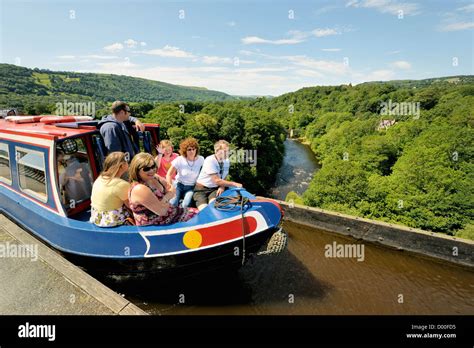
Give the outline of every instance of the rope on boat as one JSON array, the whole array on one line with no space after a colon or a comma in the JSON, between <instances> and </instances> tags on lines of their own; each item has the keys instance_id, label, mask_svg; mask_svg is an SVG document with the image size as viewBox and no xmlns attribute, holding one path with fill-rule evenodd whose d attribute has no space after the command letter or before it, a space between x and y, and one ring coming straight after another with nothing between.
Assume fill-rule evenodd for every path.
<instances>
[{"instance_id":1,"label":"rope on boat","mask_svg":"<svg viewBox=\"0 0 474 348\"><path fill-rule=\"evenodd\" d=\"M242 256L242 265L244 265L246 256L245 231L244 208L248 203L250 205L249 198L242 196L237 189L237 196L220 196L216 198L215 203L215 208L219 210L226 211L231 211L236 209L240 207L242 226L242 237L243 235L242 244L242 249L243 247Z\"/></svg>"}]
</instances>

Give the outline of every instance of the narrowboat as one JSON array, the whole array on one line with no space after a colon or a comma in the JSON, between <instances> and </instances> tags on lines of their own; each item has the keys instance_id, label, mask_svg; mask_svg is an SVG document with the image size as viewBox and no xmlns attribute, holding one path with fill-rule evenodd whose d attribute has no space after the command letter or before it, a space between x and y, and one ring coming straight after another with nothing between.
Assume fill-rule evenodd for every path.
<instances>
[{"instance_id":1,"label":"narrowboat","mask_svg":"<svg viewBox=\"0 0 474 348\"><path fill-rule=\"evenodd\" d=\"M239 267L251 255L264 249L271 237L281 232L282 211L277 202L269 199L258 198L243 189L226 189L217 205L213 202L189 221L161 226L144 226L126 225L109 228L102 228L90 223L90 198L92 183L99 174L106 152L96 121L72 117L11 116L0 120L0 212L33 234L41 240L85 268L117 274L164 273L177 274L215 269L228 266ZM146 131L138 134L141 150L153 152L159 140L159 125L146 124Z\"/></svg>"}]
</instances>

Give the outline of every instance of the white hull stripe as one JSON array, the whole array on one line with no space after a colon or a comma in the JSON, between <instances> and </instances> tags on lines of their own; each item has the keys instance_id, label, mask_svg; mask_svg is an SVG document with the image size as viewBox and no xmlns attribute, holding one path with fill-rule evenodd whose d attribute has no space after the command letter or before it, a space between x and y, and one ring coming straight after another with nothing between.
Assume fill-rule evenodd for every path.
<instances>
[{"instance_id":1,"label":"white hull stripe","mask_svg":"<svg viewBox=\"0 0 474 348\"><path fill-rule=\"evenodd\" d=\"M226 244L242 239L242 237L231 239L218 243L201 247L190 249L171 252L168 253L150 254L149 253L151 247L149 239L146 237L161 235L173 234L193 230L197 230L208 227L213 226L222 225L228 222L241 219L240 214L237 218L235 217L207 224L196 226L191 226L184 228L177 229L172 233L167 233L152 231L154 232L139 232L144 239L147 246L145 257L152 257L174 255L212 248L217 246ZM257 226L255 231L246 235L246 237L256 234L265 230L269 228L268 224L262 214L256 211L252 211L245 214L245 217L254 217L257 222Z\"/></svg>"}]
</instances>

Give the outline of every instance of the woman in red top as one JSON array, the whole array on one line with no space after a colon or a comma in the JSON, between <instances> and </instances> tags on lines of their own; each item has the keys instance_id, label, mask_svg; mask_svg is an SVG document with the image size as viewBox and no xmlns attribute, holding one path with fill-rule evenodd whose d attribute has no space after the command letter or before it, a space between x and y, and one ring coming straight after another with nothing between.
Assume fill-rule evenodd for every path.
<instances>
[{"instance_id":1,"label":"woman in red top","mask_svg":"<svg viewBox=\"0 0 474 348\"><path fill-rule=\"evenodd\" d=\"M157 173L161 178L166 179L167 172L171 166L172 161L180 155L173 152L173 148L172 144L170 140L162 140L157 148L158 154L155 158L155 160L158 169ZM172 176L172 180L175 180L176 173Z\"/></svg>"}]
</instances>

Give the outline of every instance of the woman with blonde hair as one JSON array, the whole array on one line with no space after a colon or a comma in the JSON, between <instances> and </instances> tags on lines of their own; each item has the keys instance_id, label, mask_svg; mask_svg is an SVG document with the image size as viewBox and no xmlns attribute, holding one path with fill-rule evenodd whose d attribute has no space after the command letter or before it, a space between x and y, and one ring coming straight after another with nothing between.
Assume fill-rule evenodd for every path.
<instances>
[{"instance_id":1,"label":"woman with blonde hair","mask_svg":"<svg viewBox=\"0 0 474 348\"><path fill-rule=\"evenodd\" d=\"M199 144L195 138L187 138L180 142L180 156L173 160L166 176L166 180L170 188L172 184L173 177L176 176L177 185L176 186L176 197L171 200L170 204L177 206L181 198L183 199L182 206L184 208L188 207L191 202L194 192L194 188L202 166L204 162L204 158L199 155Z\"/></svg>"},{"instance_id":2,"label":"woman with blonde hair","mask_svg":"<svg viewBox=\"0 0 474 348\"><path fill-rule=\"evenodd\" d=\"M128 200L129 183L121 179L122 175L128 171L128 164L125 153L121 152L112 152L106 158L103 166L103 170L93 185L91 197L91 216L90 221L95 224L101 227L111 227L124 224L131 215L127 210Z\"/></svg>"},{"instance_id":3,"label":"woman with blonde hair","mask_svg":"<svg viewBox=\"0 0 474 348\"><path fill-rule=\"evenodd\" d=\"M132 210L135 219L136 225L140 226L147 225L161 225L187 221L197 214L197 210L193 208L183 208L170 205L169 202L175 195L173 186L169 187L164 179L156 174L157 166L152 155L145 153L140 153L134 157L130 165L129 176L131 184L129 194L130 209Z\"/></svg>"}]
</instances>

